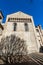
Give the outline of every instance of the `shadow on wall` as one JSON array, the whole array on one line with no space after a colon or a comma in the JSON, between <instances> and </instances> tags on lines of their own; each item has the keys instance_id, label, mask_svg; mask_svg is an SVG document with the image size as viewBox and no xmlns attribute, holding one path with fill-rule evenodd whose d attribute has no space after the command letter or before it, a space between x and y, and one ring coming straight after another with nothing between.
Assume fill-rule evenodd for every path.
<instances>
[{"instance_id":1,"label":"shadow on wall","mask_svg":"<svg viewBox=\"0 0 43 65\"><path fill-rule=\"evenodd\" d=\"M40 47L40 52L43 53L43 46Z\"/></svg>"}]
</instances>

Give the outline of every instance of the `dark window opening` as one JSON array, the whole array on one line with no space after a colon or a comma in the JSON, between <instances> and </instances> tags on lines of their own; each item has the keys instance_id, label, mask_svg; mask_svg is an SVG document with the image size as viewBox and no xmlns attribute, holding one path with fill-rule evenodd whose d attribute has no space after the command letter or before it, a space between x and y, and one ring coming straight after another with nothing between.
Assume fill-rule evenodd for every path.
<instances>
[{"instance_id":1,"label":"dark window opening","mask_svg":"<svg viewBox=\"0 0 43 65\"><path fill-rule=\"evenodd\" d=\"M30 21L31 22L32 22L31 18Z\"/></svg>"},{"instance_id":2,"label":"dark window opening","mask_svg":"<svg viewBox=\"0 0 43 65\"><path fill-rule=\"evenodd\" d=\"M1 15L0 18L1 19L2 19Z\"/></svg>"},{"instance_id":3,"label":"dark window opening","mask_svg":"<svg viewBox=\"0 0 43 65\"><path fill-rule=\"evenodd\" d=\"M4 28L0 23L0 27L3 31L4 29Z\"/></svg>"},{"instance_id":4,"label":"dark window opening","mask_svg":"<svg viewBox=\"0 0 43 65\"><path fill-rule=\"evenodd\" d=\"M10 21L10 18L7 20Z\"/></svg>"},{"instance_id":5,"label":"dark window opening","mask_svg":"<svg viewBox=\"0 0 43 65\"><path fill-rule=\"evenodd\" d=\"M39 32L38 28L37 30L36 28L37 32Z\"/></svg>"},{"instance_id":6,"label":"dark window opening","mask_svg":"<svg viewBox=\"0 0 43 65\"><path fill-rule=\"evenodd\" d=\"M17 25L17 23L14 23L14 31L16 31Z\"/></svg>"},{"instance_id":7,"label":"dark window opening","mask_svg":"<svg viewBox=\"0 0 43 65\"><path fill-rule=\"evenodd\" d=\"M40 52L43 53L43 46L40 47Z\"/></svg>"},{"instance_id":8,"label":"dark window opening","mask_svg":"<svg viewBox=\"0 0 43 65\"><path fill-rule=\"evenodd\" d=\"M27 23L23 24L25 25L25 31L26 31L30 30L28 28L28 24Z\"/></svg>"}]
</instances>

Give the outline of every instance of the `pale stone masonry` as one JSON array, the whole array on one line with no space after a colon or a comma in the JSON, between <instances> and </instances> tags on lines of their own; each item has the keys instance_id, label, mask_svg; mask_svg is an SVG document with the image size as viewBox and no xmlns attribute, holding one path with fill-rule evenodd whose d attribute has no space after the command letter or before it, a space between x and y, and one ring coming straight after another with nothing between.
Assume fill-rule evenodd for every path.
<instances>
[{"instance_id":1,"label":"pale stone masonry","mask_svg":"<svg viewBox=\"0 0 43 65\"><path fill-rule=\"evenodd\" d=\"M41 27L42 26L39 26L35 27L33 19L33 17L20 11L9 15L7 15L6 22L3 24L2 22L3 16L1 12L0 13L0 42L2 37L11 36L9 35L13 34L21 38L22 40L23 38L26 42L28 53L37 52L39 52L40 46L43 46L43 31Z\"/></svg>"},{"instance_id":2,"label":"pale stone masonry","mask_svg":"<svg viewBox=\"0 0 43 65\"><path fill-rule=\"evenodd\" d=\"M37 38L41 46L43 46L43 30L41 26L42 25L38 25L36 28L37 36Z\"/></svg>"}]
</instances>

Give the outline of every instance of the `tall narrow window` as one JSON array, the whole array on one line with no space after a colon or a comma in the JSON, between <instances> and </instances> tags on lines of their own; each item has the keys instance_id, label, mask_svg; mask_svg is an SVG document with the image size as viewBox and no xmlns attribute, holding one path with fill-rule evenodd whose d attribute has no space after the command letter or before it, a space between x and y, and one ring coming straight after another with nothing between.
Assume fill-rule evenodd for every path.
<instances>
[{"instance_id":1,"label":"tall narrow window","mask_svg":"<svg viewBox=\"0 0 43 65\"><path fill-rule=\"evenodd\" d=\"M25 31L26 31L30 30L28 28L28 24L27 23L23 24L25 25Z\"/></svg>"},{"instance_id":2,"label":"tall narrow window","mask_svg":"<svg viewBox=\"0 0 43 65\"><path fill-rule=\"evenodd\" d=\"M14 31L16 31L17 25L17 23L14 23Z\"/></svg>"}]
</instances>

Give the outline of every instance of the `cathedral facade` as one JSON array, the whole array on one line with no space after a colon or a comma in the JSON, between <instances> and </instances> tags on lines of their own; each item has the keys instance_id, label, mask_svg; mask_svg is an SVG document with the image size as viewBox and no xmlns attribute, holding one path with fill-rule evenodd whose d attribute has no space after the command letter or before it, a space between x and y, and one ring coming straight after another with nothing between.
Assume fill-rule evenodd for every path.
<instances>
[{"instance_id":1,"label":"cathedral facade","mask_svg":"<svg viewBox=\"0 0 43 65\"><path fill-rule=\"evenodd\" d=\"M33 17L20 11L12 14L7 15L6 21L3 25L3 22L2 24L3 16L2 12L0 12L0 42L2 37L11 36L9 35L13 34L19 37L24 40L25 40L28 52L29 53L35 52L39 52L40 46L43 46L43 31L40 25L36 27L34 24L34 22Z\"/></svg>"}]
</instances>

